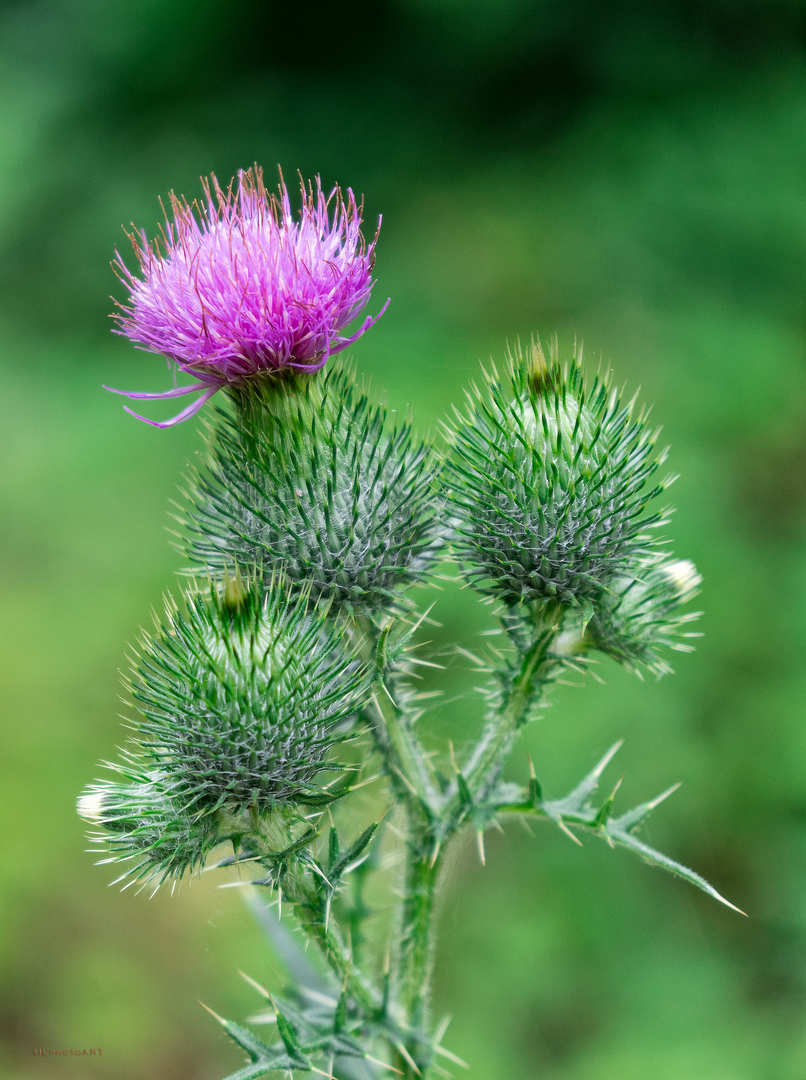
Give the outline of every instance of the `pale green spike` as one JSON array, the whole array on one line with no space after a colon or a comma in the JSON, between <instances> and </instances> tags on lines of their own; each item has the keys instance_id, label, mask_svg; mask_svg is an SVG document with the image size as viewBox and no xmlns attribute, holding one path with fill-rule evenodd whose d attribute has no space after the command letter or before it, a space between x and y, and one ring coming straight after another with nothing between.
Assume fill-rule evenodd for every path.
<instances>
[{"instance_id":1,"label":"pale green spike","mask_svg":"<svg viewBox=\"0 0 806 1080\"><path fill-rule=\"evenodd\" d=\"M455 1054L440 1045L438 1040L435 1039L435 1044L433 1048L436 1053L446 1058L456 1064L465 1069L470 1069L470 1065Z\"/></svg>"},{"instance_id":2,"label":"pale green spike","mask_svg":"<svg viewBox=\"0 0 806 1080\"><path fill-rule=\"evenodd\" d=\"M597 787L600 778L604 770L623 744L623 740L619 740L611 747L594 768L565 798L559 801L559 805L565 808L573 808L578 809L582 807L587 799Z\"/></svg>"},{"instance_id":3,"label":"pale green spike","mask_svg":"<svg viewBox=\"0 0 806 1080\"><path fill-rule=\"evenodd\" d=\"M402 1042L395 1041L393 1044L409 1066L415 1073L418 1076L422 1076L421 1071Z\"/></svg>"},{"instance_id":4,"label":"pale green spike","mask_svg":"<svg viewBox=\"0 0 806 1080\"><path fill-rule=\"evenodd\" d=\"M746 916L746 913L725 898L699 874L646 845L633 834L620 831L611 830L609 834L617 845L625 847L639 853L646 862L662 867L669 872L686 880L730 909Z\"/></svg>"},{"instance_id":5,"label":"pale green spike","mask_svg":"<svg viewBox=\"0 0 806 1080\"><path fill-rule=\"evenodd\" d=\"M370 1055L371 1054L364 1054L364 1059L383 1068L402 1076L403 1074L402 1070L398 1069L394 1066Z\"/></svg>"},{"instance_id":6,"label":"pale green spike","mask_svg":"<svg viewBox=\"0 0 806 1080\"><path fill-rule=\"evenodd\" d=\"M271 995L266 987L256 981L238 968L238 974L263 997L269 1000Z\"/></svg>"}]
</instances>

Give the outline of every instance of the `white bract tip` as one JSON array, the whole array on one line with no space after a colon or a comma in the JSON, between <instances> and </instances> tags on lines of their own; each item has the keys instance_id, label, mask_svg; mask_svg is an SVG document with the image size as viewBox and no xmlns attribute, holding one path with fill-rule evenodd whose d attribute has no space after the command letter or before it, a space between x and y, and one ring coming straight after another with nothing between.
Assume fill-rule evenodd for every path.
<instances>
[{"instance_id":1,"label":"white bract tip","mask_svg":"<svg viewBox=\"0 0 806 1080\"><path fill-rule=\"evenodd\" d=\"M77 811L80 817L88 821L96 824L102 822L104 814L104 797L102 792L97 791L83 794L77 799Z\"/></svg>"},{"instance_id":2,"label":"white bract tip","mask_svg":"<svg viewBox=\"0 0 806 1080\"><path fill-rule=\"evenodd\" d=\"M702 577L697 570L693 562L689 560L679 560L663 566L663 573L681 596L686 596L694 593L699 587L702 581Z\"/></svg>"}]
</instances>

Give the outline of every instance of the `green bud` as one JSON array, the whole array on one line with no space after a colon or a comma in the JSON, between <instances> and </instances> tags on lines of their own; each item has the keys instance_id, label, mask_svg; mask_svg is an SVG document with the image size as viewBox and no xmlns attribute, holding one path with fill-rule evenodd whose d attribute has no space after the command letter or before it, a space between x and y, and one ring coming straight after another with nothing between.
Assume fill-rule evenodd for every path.
<instances>
[{"instance_id":1,"label":"green bud","mask_svg":"<svg viewBox=\"0 0 806 1080\"><path fill-rule=\"evenodd\" d=\"M636 569L634 574L620 577L611 582L608 593L603 596L587 628L586 644L599 650L633 670L639 662L659 675L673 670L658 652L663 647L690 652L692 647L680 638L699 636L684 633L684 627L699 617L699 613L680 614L680 609L697 594L702 580L693 563L687 560L661 562L656 560Z\"/></svg>"},{"instance_id":2,"label":"green bud","mask_svg":"<svg viewBox=\"0 0 806 1080\"><path fill-rule=\"evenodd\" d=\"M559 361L555 342L548 362L538 342L524 352L519 347L508 358L508 386L492 370L485 390L472 389L467 414L458 417L448 432L454 451L449 471L456 526L455 549L472 584L510 606L552 602L578 607L595 600L615 573L653 548L649 530L667 520L664 513L647 514L648 503L670 481L651 487L648 483L666 456L655 452L656 432L649 431L643 414L636 415L633 401L623 406L607 374L587 389L578 353L568 365Z\"/></svg>"},{"instance_id":3,"label":"green bud","mask_svg":"<svg viewBox=\"0 0 806 1080\"><path fill-rule=\"evenodd\" d=\"M305 596L290 596L286 583L275 579L262 589L253 584L243 593L239 607L231 607L228 587L188 595L186 614L169 603L166 622L154 637L144 636L140 660L130 686L142 714L135 727L142 754L153 762L170 784L172 798L190 812L224 807L235 814L249 807L259 812L322 793L314 778L324 770L338 771L343 767L332 759L331 750L348 736L350 723L368 691L371 674L343 650L343 630L321 611L309 611Z\"/></svg>"},{"instance_id":4,"label":"green bud","mask_svg":"<svg viewBox=\"0 0 806 1080\"><path fill-rule=\"evenodd\" d=\"M145 768L130 759L126 764L109 766L125 778L126 782L101 781L88 787L78 800L78 813L86 820L104 829L90 836L100 847L95 849L106 856L100 863L121 863L125 868L121 879L130 883L180 877L186 871L192 871L202 867L208 854L218 841L218 814L206 815L184 811L173 794L171 781L162 771Z\"/></svg>"},{"instance_id":5,"label":"green bud","mask_svg":"<svg viewBox=\"0 0 806 1080\"><path fill-rule=\"evenodd\" d=\"M439 507L433 489L435 463L427 446L415 442L408 424L388 430L385 409L375 405L357 386L352 369L342 368L291 385L284 380L257 381L231 392L236 408L220 415L211 439L207 467L192 481L184 547L192 561L218 577L235 563L269 571L282 567L293 589L308 588L314 600L326 600L369 615L393 607L402 590L421 579L437 557L441 533Z\"/></svg>"}]
</instances>

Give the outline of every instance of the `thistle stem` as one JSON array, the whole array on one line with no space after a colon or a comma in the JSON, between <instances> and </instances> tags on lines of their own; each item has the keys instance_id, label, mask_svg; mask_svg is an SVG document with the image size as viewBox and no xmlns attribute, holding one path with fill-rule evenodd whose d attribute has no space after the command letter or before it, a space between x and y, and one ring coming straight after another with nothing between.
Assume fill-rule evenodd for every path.
<instances>
[{"instance_id":1,"label":"thistle stem","mask_svg":"<svg viewBox=\"0 0 806 1080\"><path fill-rule=\"evenodd\" d=\"M379 665L371 707L367 710L374 738L396 792L408 806L412 798L432 813L436 812L440 799L437 789L433 767L413 729L404 709L394 700L385 682L385 657L379 655L379 643L386 637L371 620L365 618L357 623L363 635L356 647L363 660Z\"/></svg>"},{"instance_id":2,"label":"thistle stem","mask_svg":"<svg viewBox=\"0 0 806 1080\"><path fill-rule=\"evenodd\" d=\"M438 791L432 766L403 709L388 693L379 669L372 706L368 713L376 745L407 816L407 857L400 925L400 945L394 965L394 984L399 1005L412 1034L402 1052L396 1051L395 1063L407 1077L426 1076L431 1054L425 1050L422 1036L428 1033L430 996L434 962L435 906L445 848L461 827L467 811L457 788L446 797ZM552 676L554 665L547 654L558 630L554 620L539 623L529 646L520 650L520 663L467 764L464 775L474 802L483 800L494 785L532 702ZM359 649L366 659L376 656L384 639L368 620L361 627L364 637ZM383 657L376 661L381 669Z\"/></svg>"},{"instance_id":3,"label":"thistle stem","mask_svg":"<svg viewBox=\"0 0 806 1080\"><path fill-rule=\"evenodd\" d=\"M520 667L512 680L499 709L490 719L481 737L463 770L463 775L474 800L483 799L497 781L517 735L526 718L529 707L553 676L555 663L548 658L549 649L558 631L554 624L539 630L530 646L522 653ZM451 799L453 815L460 812L461 805L458 791Z\"/></svg>"},{"instance_id":4,"label":"thistle stem","mask_svg":"<svg viewBox=\"0 0 806 1080\"><path fill-rule=\"evenodd\" d=\"M401 930L400 969L400 998L410 1025L415 1031L428 1032L429 1008L434 961L435 905L446 848L462 825L467 809L463 804L458 789L447 800L443 799L435 820L430 821L410 815L410 829ZM531 644L521 655L520 665L499 708L490 720L465 769L465 778L474 801L482 801L495 783L531 704L552 676L555 665L547 654L558 630L553 623L539 627ZM422 1045L413 1038L406 1049L423 1077L430 1061L422 1053ZM402 1058L396 1062L407 1078L417 1076L410 1063Z\"/></svg>"},{"instance_id":5,"label":"thistle stem","mask_svg":"<svg viewBox=\"0 0 806 1080\"><path fill-rule=\"evenodd\" d=\"M301 928L318 946L324 959L335 975L339 984L345 987L367 1017L372 1016L378 1008L378 996L354 964L352 956L344 944L332 920L326 928L323 902L320 896L306 889L297 890L286 885L288 900L294 907Z\"/></svg>"},{"instance_id":6,"label":"thistle stem","mask_svg":"<svg viewBox=\"0 0 806 1080\"><path fill-rule=\"evenodd\" d=\"M441 871L441 857L432 858L433 844L423 844L422 840L410 850L406 874L406 888L402 919L400 962L401 999L410 1027L427 1034L429 1025L429 1010L435 948L435 903ZM410 1055L417 1065L422 1076L426 1075L428 1059L423 1059L421 1042L411 1039L407 1048ZM415 1073L407 1061L404 1076L415 1077Z\"/></svg>"},{"instance_id":7,"label":"thistle stem","mask_svg":"<svg viewBox=\"0 0 806 1080\"><path fill-rule=\"evenodd\" d=\"M382 683L378 681L373 702L374 707L373 728L377 746L383 758L393 784L408 806L412 800L422 808L433 814L439 804L439 798L433 780L433 768L405 713L390 697Z\"/></svg>"}]
</instances>

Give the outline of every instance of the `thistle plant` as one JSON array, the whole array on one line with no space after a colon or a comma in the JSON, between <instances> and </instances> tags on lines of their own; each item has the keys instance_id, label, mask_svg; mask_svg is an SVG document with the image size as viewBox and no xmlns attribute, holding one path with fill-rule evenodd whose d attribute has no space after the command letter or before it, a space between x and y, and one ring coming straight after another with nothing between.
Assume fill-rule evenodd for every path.
<instances>
[{"instance_id":1,"label":"thistle plant","mask_svg":"<svg viewBox=\"0 0 806 1080\"><path fill-rule=\"evenodd\" d=\"M443 1043L445 1024L434 1024L430 1011L437 895L446 884L446 853L472 830L483 863L485 829L511 817L540 820L626 848L733 907L698 874L650 847L640 837L641 824L672 791L617 815L614 794L597 803L594 793L618 743L564 799L546 799L530 761L521 784L501 778L523 726L537 718L553 683L570 671L584 672L600 653L637 672L668 673L670 650L689 651L693 615L685 610L701 582L693 563L672 557L662 534L671 514L661 500L673 478L663 472L666 454L645 411L619 394L608 371L586 378L580 350L563 360L555 340L547 356L538 340L509 352L501 371L493 364L444 426L438 446L416 438L409 424L394 425L348 364L332 359L374 321L344 336L369 299L376 240L366 246L355 197L303 183L297 219L283 184L270 196L257 169L222 189L212 177L199 205L175 198L158 244L131 233L140 276L116 261L131 298L119 315L119 331L198 378L192 386L133 397L201 396L168 424L186 419L221 390L207 420L205 458L186 486L179 541L189 563L180 600L170 598L153 634L143 634L127 685L134 711L129 742L108 778L89 786L78 802L106 862L120 864L122 882L156 886L211 867L233 867L276 907L276 916L250 895L292 975L280 996L249 980L268 1002L254 1024L273 1023L274 1040L217 1016L249 1061L228 1080L309 1073L342 1078L445 1076L448 1063L463 1064ZM485 695L486 717L478 740L458 752L425 750L428 716L413 683L420 658L417 633L429 612L418 611L410 589L444 574L446 563L490 605L501 634L470 675ZM367 894L385 889L394 915L379 922ZM317 969L296 943L311 940L323 963ZM372 801L354 795L371 783Z\"/></svg>"}]
</instances>

